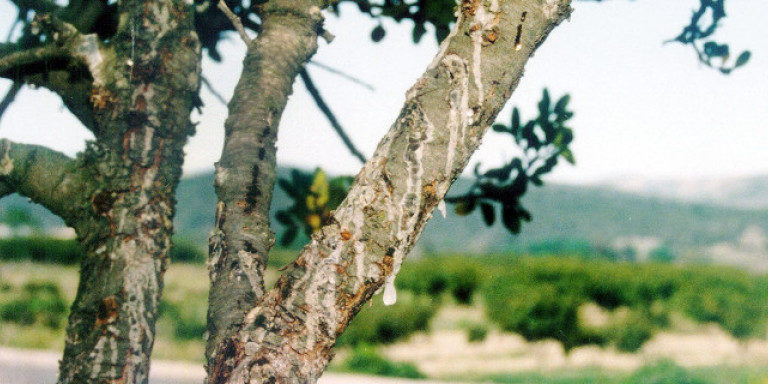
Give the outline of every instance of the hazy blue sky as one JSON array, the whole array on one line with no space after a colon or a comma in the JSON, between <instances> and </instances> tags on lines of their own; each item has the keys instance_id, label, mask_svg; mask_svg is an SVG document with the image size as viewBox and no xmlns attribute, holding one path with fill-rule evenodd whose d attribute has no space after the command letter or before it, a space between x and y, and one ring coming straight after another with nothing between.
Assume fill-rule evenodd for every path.
<instances>
[{"instance_id":1,"label":"hazy blue sky","mask_svg":"<svg viewBox=\"0 0 768 384\"><path fill-rule=\"evenodd\" d=\"M548 180L583 183L619 176L671 177L690 178L768 174L768 25L765 21L768 5L765 0L727 0L728 16L717 38L731 43L734 53L748 47L754 53L749 65L727 77L697 64L693 50L683 46L662 43L679 32L699 0L616 0L605 3L575 2L572 19L556 29L528 64L525 76L510 102L523 108L523 117L530 117L543 87L549 87L555 97L569 91L576 116L571 122L576 134L573 148L578 164L574 167L563 165ZM340 19L329 15L326 27L338 37L332 44L322 43L315 60L371 82L377 89L372 92L310 65L310 72L352 138L367 156L396 117L404 99L404 93L424 69L436 51L436 44L430 34L418 46L410 43L411 24L386 22L388 34L380 44L371 43L368 35L375 23L348 5L343 7ZM280 126L278 160L284 164L323 167L335 173L355 173L360 165L339 141L298 81ZM72 155L83 147L85 140L91 137L67 111L57 97L44 90L25 89L0 122L0 136L23 142L44 144ZM193 120L200 122L197 135L187 144L186 173L209 170L220 154L226 108L203 90L204 114L193 114ZM221 46L226 60L220 65L205 59L203 72L223 95L229 96L240 73L240 64L245 50L241 41L233 36ZM491 164L506 159L514 154L510 140L490 132L473 160ZM14 14L7 0L0 3L0 35L4 35ZM0 80L0 91L4 92L10 82ZM509 107L499 117L507 122Z\"/></svg>"}]
</instances>

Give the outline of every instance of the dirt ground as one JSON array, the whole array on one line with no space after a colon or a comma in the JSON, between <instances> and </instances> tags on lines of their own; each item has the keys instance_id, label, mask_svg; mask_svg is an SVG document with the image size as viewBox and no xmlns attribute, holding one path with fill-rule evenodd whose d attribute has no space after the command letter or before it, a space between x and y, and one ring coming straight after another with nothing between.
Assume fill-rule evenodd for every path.
<instances>
[{"instance_id":1,"label":"dirt ground","mask_svg":"<svg viewBox=\"0 0 768 384\"><path fill-rule=\"evenodd\" d=\"M554 341L528 342L518 335L493 332L482 343L469 343L465 332L455 331L436 331L429 334L416 335L407 341L382 348L383 353L392 360L413 362L421 371L431 377L442 377L538 371L554 371L587 368L603 368L609 370L629 371L662 359L670 359L682 367L700 367L720 365L735 366L768 366L768 340L738 341L717 327L711 326L691 334L663 332L656 335L642 347L638 353L623 353L609 347L587 346L576 348L566 354L560 343Z\"/></svg>"},{"instance_id":2,"label":"dirt ground","mask_svg":"<svg viewBox=\"0 0 768 384\"><path fill-rule=\"evenodd\" d=\"M0 347L0 384L55 384L58 361L60 354L56 352L15 349ZM160 361L152 362L150 384L179 384L202 383L204 375L203 366L187 363ZM389 379L377 377L328 373L319 380L319 384L447 384L431 381L418 381L402 379Z\"/></svg>"}]
</instances>

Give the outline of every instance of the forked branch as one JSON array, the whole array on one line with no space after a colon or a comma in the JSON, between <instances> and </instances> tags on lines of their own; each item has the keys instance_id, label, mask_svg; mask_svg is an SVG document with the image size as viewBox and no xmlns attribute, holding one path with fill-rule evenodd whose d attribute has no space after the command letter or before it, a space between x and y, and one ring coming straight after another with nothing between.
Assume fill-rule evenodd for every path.
<instances>
[{"instance_id":1,"label":"forked branch","mask_svg":"<svg viewBox=\"0 0 768 384\"><path fill-rule=\"evenodd\" d=\"M363 304L384 285L387 299L394 299L393 280L405 256L409 252L432 213L452 183L465 166L487 128L494 120L521 78L525 63L554 27L570 13L569 0L493 0L489 1L463 1L457 13L458 20L426 72L408 92L400 115L356 178L346 198L334 213L330 224L317 231L294 263L287 268L274 287L245 317L239 331L221 345L219 358L224 376L214 383L313 383L319 378L333 354L333 345Z\"/></svg>"}]
</instances>

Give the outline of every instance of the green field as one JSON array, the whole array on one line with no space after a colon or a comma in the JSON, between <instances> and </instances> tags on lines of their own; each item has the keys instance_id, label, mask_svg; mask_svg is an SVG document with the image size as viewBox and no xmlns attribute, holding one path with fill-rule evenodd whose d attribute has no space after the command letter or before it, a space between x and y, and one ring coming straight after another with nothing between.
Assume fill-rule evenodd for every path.
<instances>
[{"instance_id":1,"label":"green field","mask_svg":"<svg viewBox=\"0 0 768 384\"><path fill-rule=\"evenodd\" d=\"M634 353L657 334L684 329L688 334L715 327L739 343L764 339L768 316L768 278L727 267L621 263L581 260L573 258L502 256L484 257L427 257L408 261L396 280L399 301L387 308L376 295L371 306L364 308L338 342L339 355L331 369L395 376L453 378L504 383L756 383L768 383L767 369L729 366L683 369L671 363L653 363L636 371L591 368L526 371L512 364L508 372L482 372L481 368L469 373L441 372L439 366L413 358L401 358L400 351L414 341L412 335L457 335L471 346L479 346L513 333L524 337L521 345L534 346L539 342L562 344L564 356L583 345L599 345L612 353ZM67 310L77 288L77 266L25 261L0 262L0 345L16 347L60 350L63 346ZM154 358L202 362L208 282L206 267L193 263L173 263L165 276L165 289L161 303ZM277 269L289 261L292 253L276 252L268 268L267 278L269 285L276 279ZM485 359L506 358L500 350L499 356L477 356L479 368Z\"/></svg>"}]
</instances>

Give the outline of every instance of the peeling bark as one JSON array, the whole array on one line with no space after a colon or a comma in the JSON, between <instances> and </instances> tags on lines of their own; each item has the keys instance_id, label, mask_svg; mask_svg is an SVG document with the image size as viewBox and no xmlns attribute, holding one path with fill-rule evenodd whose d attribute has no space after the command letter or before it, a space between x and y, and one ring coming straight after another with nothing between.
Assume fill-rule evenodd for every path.
<instances>
[{"instance_id":1,"label":"peeling bark","mask_svg":"<svg viewBox=\"0 0 768 384\"><path fill-rule=\"evenodd\" d=\"M457 23L426 72L407 93L405 105L399 117L357 177L347 197L333 215L333 222L312 236L311 241L275 285L246 316L236 335L223 341L214 360L224 374L209 383L313 383L321 375L332 356L333 344L365 302L387 282L391 284L404 257L412 247L432 213L479 144L486 129L494 120L522 76L524 64L553 28L570 14L570 0L463 0L457 10Z\"/></svg>"},{"instance_id":2,"label":"peeling bark","mask_svg":"<svg viewBox=\"0 0 768 384\"><path fill-rule=\"evenodd\" d=\"M189 119L199 84L199 43L192 27L192 10L185 2L178 0L127 0L119 2L120 22L117 33L103 48L94 40L87 40L78 53L87 66L92 82L88 103L92 116L96 138L76 160L79 171L94 185L87 198L67 203L79 206L88 215L72 223L86 252L82 262L78 292L70 314L63 360L60 365L59 383L147 383L162 277L167 266L174 209L174 191L180 177L184 143L194 129Z\"/></svg>"},{"instance_id":3,"label":"peeling bark","mask_svg":"<svg viewBox=\"0 0 768 384\"><path fill-rule=\"evenodd\" d=\"M225 123L225 141L221 159L216 165L215 187L219 201L216 211L215 227L209 241L209 269L211 284L209 295L207 361L208 383L224 383L232 369L231 360L240 352L232 349L231 339L242 325L243 315L254 306L264 293L263 275L268 253L274 242L274 235L269 228L269 209L276 176L275 163L276 141L279 122L297 75L317 49L317 37L322 28L321 1L306 0L302 1L272 1L260 6L259 13L262 19L262 28L256 40L248 41L248 49L243 65L243 71L229 105L229 115Z\"/></svg>"}]
</instances>

